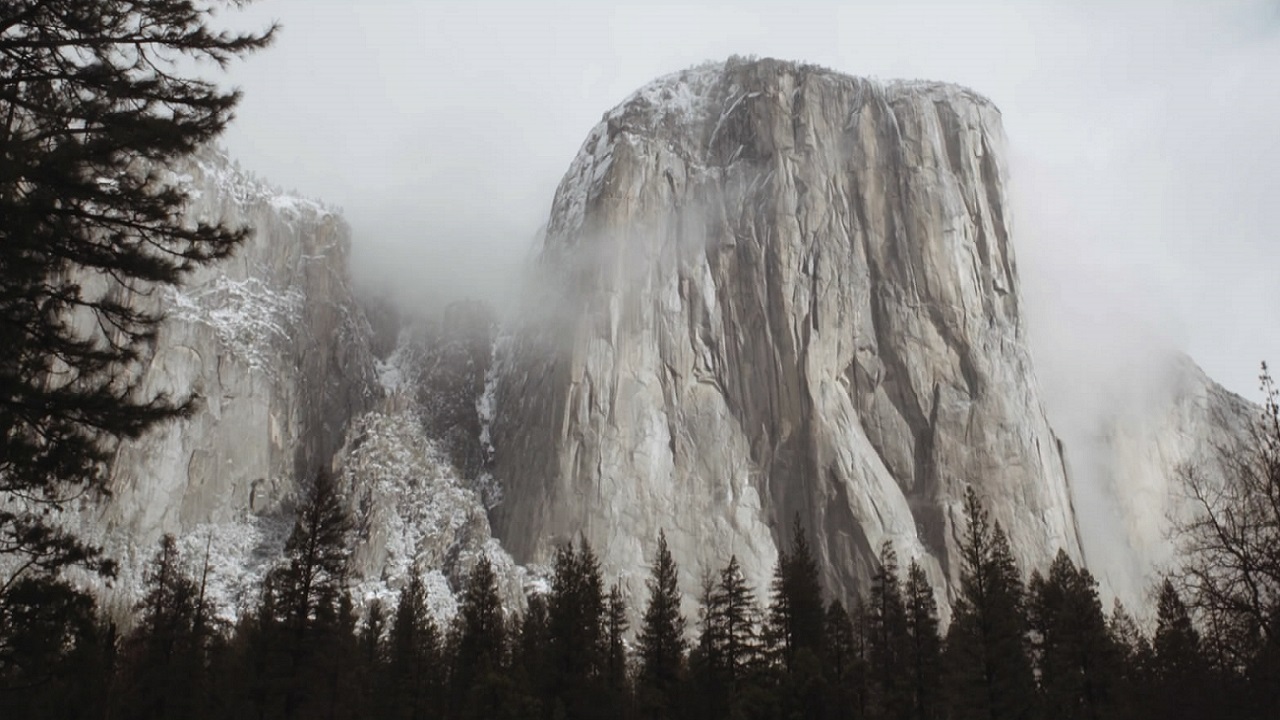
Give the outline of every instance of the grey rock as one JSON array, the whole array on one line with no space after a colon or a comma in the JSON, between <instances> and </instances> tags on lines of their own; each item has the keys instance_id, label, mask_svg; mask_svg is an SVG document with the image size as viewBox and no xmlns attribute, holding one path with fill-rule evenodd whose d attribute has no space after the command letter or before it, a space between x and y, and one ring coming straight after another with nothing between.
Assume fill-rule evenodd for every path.
<instances>
[{"instance_id":1,"label":"grey rock","mask_svg":"<svg viewBox=\"0 0 1280 720\"><path fill-rule=\"evenodd\" d=\"M695 595L700 574L738 556L748 580L763 592L795 517L809 530L827 588L847 600L865 584L881 542L892 541L901 557L919 559L936 584L954 588L963 490L975 486L1009 534L1023 567L1043 566L1060 548L1081 557L1061 448L1046 420L1026 343L1005 190L1004 137L997 108L963 87L919 82L883 84L789 62L732 60L663 77L625 100L592 130L557 191L524 312L498 347L491 433L505 501L493 511L494 529L518 562L544 562L554 545L582 533L600 550L606 570L640 592L659 530L665 529L688 596Z\"/></svg>"},{"instance_id":2,"label":"grey rock","mask_svg":"<svg viewBox=\"0 0 1280 720\"><path fill-rule=\"evenodd\" d=\"M197 271L181 289L132 299L136 304L157 303L168 313L152 353L140 367L145 392L198 397L198 412L119 446L112 466L109 501L84 508L82 522L123 565L122 579L113 587L124 605L137 595L140 566L153 554L162 533L174 533L199 560L206 549L222 563L228 603L238 604L240 591L252 588L272 545L281 543L300 484L328 465L343 442L349 419L379 404L381 396L369 347L370 327L353 296L347 266L351 233L340 215L321 204L281 192L240 171L220 151L206 150L171 167L171 179L191 192L187 220L252 226L255 234L229 260Z\"/></svg>"}]
</instances>

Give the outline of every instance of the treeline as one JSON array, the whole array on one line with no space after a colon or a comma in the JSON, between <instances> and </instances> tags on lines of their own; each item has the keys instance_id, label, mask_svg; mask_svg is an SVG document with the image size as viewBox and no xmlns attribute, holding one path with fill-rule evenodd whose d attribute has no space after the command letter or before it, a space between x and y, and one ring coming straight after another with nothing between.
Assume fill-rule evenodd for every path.
<instances>
[{"instance_id":1,"label":"treeline","mask_svg":"<svg viewBox=\"0 0 1280 720\"><path fill-rule=\"evenodd\" d=\"M734 558L703 583L696 617L683 617L675 562L660 534L640 626L631 634L623 592L606 586L597 557L586 542L558 548L547 593L530 596L523 614L504 610L492 566L480 558L460 594L459 612L447 627L435 624L421 577L410 577L393 608L373 602L358 619L346 580L349 520L331 482L320 478L302 510L279 564L266 578L257 607L228 627L213 614L202 577L186 575L173 538L166 537L150 563L134 629L123 635L97 618L92 601L55 580L27 580L14 594L0 658L3 675L0 716L18 718L827 718L878 720L1000 718L1273 718L1280 703L1276 648L1263 643L1242 656L1238 644L1227 654L1199 630L1171 581L1161 585L1151 638L1120 605L1104 614L1093 577L1064 554L1024 584L1005 535L970 491L966 504L969 522L960 549L961 585L944 635L933 589L915 561L902 568L887 543L867 593L851 608L823 600L817 564L800 530L778 562L763 605Z\"/></svg>"}]
</instances>

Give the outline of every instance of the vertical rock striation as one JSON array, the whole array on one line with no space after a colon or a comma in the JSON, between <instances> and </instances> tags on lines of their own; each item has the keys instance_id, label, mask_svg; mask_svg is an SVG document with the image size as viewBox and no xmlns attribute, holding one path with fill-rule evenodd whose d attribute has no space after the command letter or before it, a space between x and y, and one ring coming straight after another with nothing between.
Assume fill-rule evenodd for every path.
<instances>
[{"instance_id":1,"label":"vertical rock striation","mask_svg":"<svg viewBox=\"0 0 1280 720\"><path fill-rule=\"evenodd\" d=\"M161 533L173 533L203 552L207 543L232 566L221 570L253 574L254 553L288 528L288 509L301 481L328 465L343 441L349 419L377 404L379 396L367 320L353 296L348 272L349 230L340 216L320 204L279 192L238 170L219 152L207 150L172 167L173 181L186 186L191 196L187 220L252 226L255 234L230 260L201 269L181 289L133 299L138 303L161 303L168 315L151 356L143 364L145 392L198 397L198 410L191 418L165 425L136 441L121 444L113 464L110 502L88 510L87 522L124 566L123 603L135 592L136 570L154 551Z\"/></svg>"},{"instance_id":2,"label":"vertical rock striation","mask_svg":"<svg viewBox=\"0 0 1280 720\"><path fill-rule=\"evenodd\" d=\"M763 590L794 516L809 530L828 588L847 597L865 582L882 541L923 562L935 581L954 582L964 486L975 485L1009 533L1018 559L1042 566L1060 547L1079 558L1080 548L1059 444L1046 420L1025 339L1006 193L1000 113L988 100L960 87L929 83L880 83L786 62L729 60L661 78L625 100L593 129L557 191L538 262L541 283L495 358L496 405L491 432L505 500L494 512L495 530L518 561L536 561L579 530L601 550L608 571L637 575L631 590L638 591L659 530L665 529L691 596L700 573L737 555L749 580Z\"/></svg>"}]
</instances>

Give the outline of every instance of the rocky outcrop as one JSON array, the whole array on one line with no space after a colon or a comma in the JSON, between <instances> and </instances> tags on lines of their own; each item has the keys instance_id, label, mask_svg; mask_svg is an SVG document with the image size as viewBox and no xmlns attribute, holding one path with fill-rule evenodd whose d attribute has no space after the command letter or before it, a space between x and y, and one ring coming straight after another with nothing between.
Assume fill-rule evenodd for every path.
<instances>
[{"instance_id":1,"label":"rocky outcrop","mask_svg":"<svg viewBox=\"0 0 1280 720\"><path fill-rule=\"evenodd\" d=\"M900 556L919 558L935 581L954 581L963 489L975 485L1009 533L1017 556L1026 566L1043 566L1060 547L1079 558L1080 550L1060 446L1045 418L1026 344L1005 190L1004 141L999 112L989 101L961 87L929 83L880 83L786 62L729 60L678 73L651 83L608 113L587 139L556 194L537 265L541 276L512 332L498 344L492 437L505 500L493 511L495 530L518 561L539 561L555 544L581 532L600 549L605 566L639 591L659 530L665 529L690 597L701 573L737 555L750 582L763 589L795 516L810 531L827 587L846 598L864 584L882 541L893 542Z\"/></svg>"},{"instance_id":2,"label":"rocky outcrop","mask_svg":"<svg viewBox=\"0 0 1280 720\"><path fill-rule=\"evenodd\" d=\"M207 549L224 571L245 576L227 579L226 586L251 585L255 570L266 558L261 549L278 541L289 525L288 513L300 482L328 464L343 442L349 419L380 402L366 319L353 297L347 268L350 234L342 217L320 204L280 192L243 173L219 152L207 150L172 167L172 180L190 190L188 220L251 226L255 233L230 260L201 269L182 288L135 302L160 302L169 316L144 367L144 391L182 397L195 394L199 408L191 418L169 424L119 448L112 468L110 501L89 511L92 530L122 564L122 602L136 595L137 570L153 552L161 533L174 533L199 557Z\"/></svg>"},{"instance_id":3,"label":"rocky outcrop","mask_svg":"<svg viewBox=\"0 0 1280 720\"><path fill-rule=\"evenodd\" d=\"M164 533L174 534L189 565L209 564L208 592L226 618L257 601L264 573L279 560L303 490L321 468L334 473L354 521L350 575L358 606L379 598L389 604L414 569L423 575L433 611L443 623L453 614L455 594L481 555L493 561L509 608L522 608L525 585L539 579L514 563L491 536L483 489L491 486L478 406L491 354L492 318L485 306L463 303L450 306L441 320L406 328L402 312L391 304L357 299L348 271L349 230L340 216L321 204L283 193L239 171L226 157L210 149L172 167L169 179L189 190L188 221L249 225L255 233L230 261L204 268L179 289L130 301L161 304L167 315L151 356L142 365L144 392L197 397L199 409L188 419L168 424L119 447L112 468L110 497L102 504L87 500L71 522L121 564L121 576L101 593L107 606L126 611L141 595L142 570Z\"/></svg>"}]
</instances>

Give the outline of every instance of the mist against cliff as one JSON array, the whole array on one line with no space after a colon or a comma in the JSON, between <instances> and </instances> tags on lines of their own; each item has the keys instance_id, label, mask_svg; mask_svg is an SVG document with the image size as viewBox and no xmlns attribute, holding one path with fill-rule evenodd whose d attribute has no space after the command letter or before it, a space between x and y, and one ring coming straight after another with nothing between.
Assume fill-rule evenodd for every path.
<instances>
[{"instance_id":1,"label":"mist against cliff","mask_svg":"<svg viewBox=\"0 0 1280 720\"><path fill-rule=\"evenodd\" d=\"M600 115L652 78L702 61L742 54L800 59L854 75L936 79L970 85L1000 106L1009 140L1013 231L1031 342L1052 422L1072 453L1086 533L1107 539L1108 500L1091 454L1100 417L1149 412L1168 397L1162 363L1177 351L1188 352L1213 378L1252 398L1259 360L1280 357L1273 310L1280 302L1271 191L1280 161L1280 95L1270 91L1280 59L1280 16L1273 1L1073 3L809 3L665 6L598 3L409 3L386 0L346 4L278 0L248 13L280 17L286 28L278 46L238 80L247 96L226 143L260 173L342 206L355 231L355 270L369 284L411 306L434 306L458 297L479 297L501 305L512 300L563 171Z\"/></svg>"}]
</instances>

